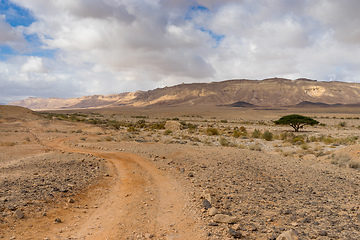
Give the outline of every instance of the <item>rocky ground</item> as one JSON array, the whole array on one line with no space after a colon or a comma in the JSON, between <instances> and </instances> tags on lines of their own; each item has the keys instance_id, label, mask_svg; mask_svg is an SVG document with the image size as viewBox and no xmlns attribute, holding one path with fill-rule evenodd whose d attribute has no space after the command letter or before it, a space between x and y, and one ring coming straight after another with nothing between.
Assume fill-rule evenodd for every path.
<instances>
[{"instance_id":1,"label":"rocky ground","mask_svg":"<svg viewBox=\"0 0 360 240\"><path fill-rule=\"evenodd\" d=\"M220 136L208 136L181 130L166 133L166 130L133 132L97 127L88 124L53 120L44 120L38 117L25 120L18 118L0 118L0 238L9 239L105 239L161 239L214 239L277 239L283 233L294 234L300 239L360 239L360 199L359 195L360 173L356 165L360 151L359 145L348 146L339 144L333 146L322 143L309 143L313 149L319 144L322 154L299 152L300 146L285 143L281 140L267 141L260 139L235 139L225 136L232 141L238 141L236 145L221 146L219 142ZM347 128L331 134L341 135L354 134L357 128ZM330 128L313 129L316 135ZM251 150L251 144L257 144L260 148ZM283 154L289 148L295 154Z\"/></svg>"}]
</instances>

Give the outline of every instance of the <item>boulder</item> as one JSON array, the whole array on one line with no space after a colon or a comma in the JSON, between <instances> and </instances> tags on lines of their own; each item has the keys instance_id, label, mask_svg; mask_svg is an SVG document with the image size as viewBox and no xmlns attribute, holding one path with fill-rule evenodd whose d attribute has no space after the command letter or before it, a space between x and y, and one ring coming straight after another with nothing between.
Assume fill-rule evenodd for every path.
<instances>
[{"instance_id":1,"label":"boulder","mask_svg":"<svg viewBox=\"0 0 360 240\"><path fill-rule=\"evenodd\" d=\"M236 217L223 214L216 214L214 217L214 222L221 223L236 223L240 220Z\"/></svg>"},{"instance_id":2,"label":"boulder","mask_svg":"<svg viewBox=\"0 0 360 240\"><path fill-rule=\"evenodd\" d=\"M180 131L182 129L182 125L177 121L169 120L171 121L167 121L165 124L165 129L168 130L175 132L176 131Z\"/></svg>"},{"instance_id":3,"label":"boulder","mask_svg":"<svg viewBox=\"0 0 360 240\"><path fill-rule=\"evenodd\" d=\"M277 237L276 240L299 240L297 232L291 229L291 230L284 232Z\"/></svg>"}]
</instances>

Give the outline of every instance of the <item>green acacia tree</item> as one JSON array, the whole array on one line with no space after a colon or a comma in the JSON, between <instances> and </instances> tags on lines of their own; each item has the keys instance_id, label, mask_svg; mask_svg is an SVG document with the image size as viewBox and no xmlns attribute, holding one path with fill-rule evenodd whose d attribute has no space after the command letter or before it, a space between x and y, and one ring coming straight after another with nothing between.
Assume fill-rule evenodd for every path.
<instances>
[{"instance_id":1,"label":"green acacia tree","mask_svg":"<svg viewBox=\"0 0 360 240\"><path fill-rule=\"evenodd\" d=\"M295 132L297 132L306 125L311 125L311 126L315 125L319 123L318 121L313 119L309 117L304 116L295 114L291 114L293 115L289 115L281 117L279 120L273 122L277 125L289 125L294 128Z\"/></svg>"}]
</instances>

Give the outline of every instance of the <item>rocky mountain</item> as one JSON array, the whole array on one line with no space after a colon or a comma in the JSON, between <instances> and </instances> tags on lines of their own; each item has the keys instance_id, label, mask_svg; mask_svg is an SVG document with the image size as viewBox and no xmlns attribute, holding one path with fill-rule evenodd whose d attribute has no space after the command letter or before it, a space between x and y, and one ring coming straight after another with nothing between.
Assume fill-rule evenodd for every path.
<instances>
[{"instance_id":1,"label":"rocky mountain","mask_svg":"<svg viewBox=\"0 0 360 240\"><path fill-rule=\"evenodd\" d=\"M356 104L360 102L360 84L356 83L336 82L328 82L305 79L292 80L280 78L274 78L262 80L229 80L220 82L202 83L182 84L170 87L158 88L153 90L109 95L98 95L67 99L53 98L29 98L25 100L8 103L11 105L23 106L31 109L55 109L78 108L98 108L107 107L130 106L145 107L143 106L180 105L233 105L239 107L248 106L273 107L289 106L298 104L302 102L308 102L332 104Z\"/></svg>"}]
</instances>

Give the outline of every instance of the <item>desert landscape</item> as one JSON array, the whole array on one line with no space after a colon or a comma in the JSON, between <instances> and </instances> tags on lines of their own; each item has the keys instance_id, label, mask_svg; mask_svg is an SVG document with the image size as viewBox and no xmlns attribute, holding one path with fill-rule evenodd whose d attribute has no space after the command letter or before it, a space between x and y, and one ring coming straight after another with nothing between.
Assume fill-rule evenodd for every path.
<instances>
[{"instance_id":1,"label":"desert landscape","mask_svg":"<svg viewBox=\"0 0 360 240\"><path fill-rule=\"evenodd\" d=\"M359 139L360 113L357 107L342 106L280 107L238 107L219 105L170 105L140 107L126 106L120 107L85 109L45 110L34 112L26 108L14 106L0 106L0 187L0 237L6 239L358 239L360 235L359 187L360 181ZM312 117L321 123L314 126L306 126L296 134L290 126L276 125L272 122L283 116L294 113Z\"/></svg>"}]
</instances>

